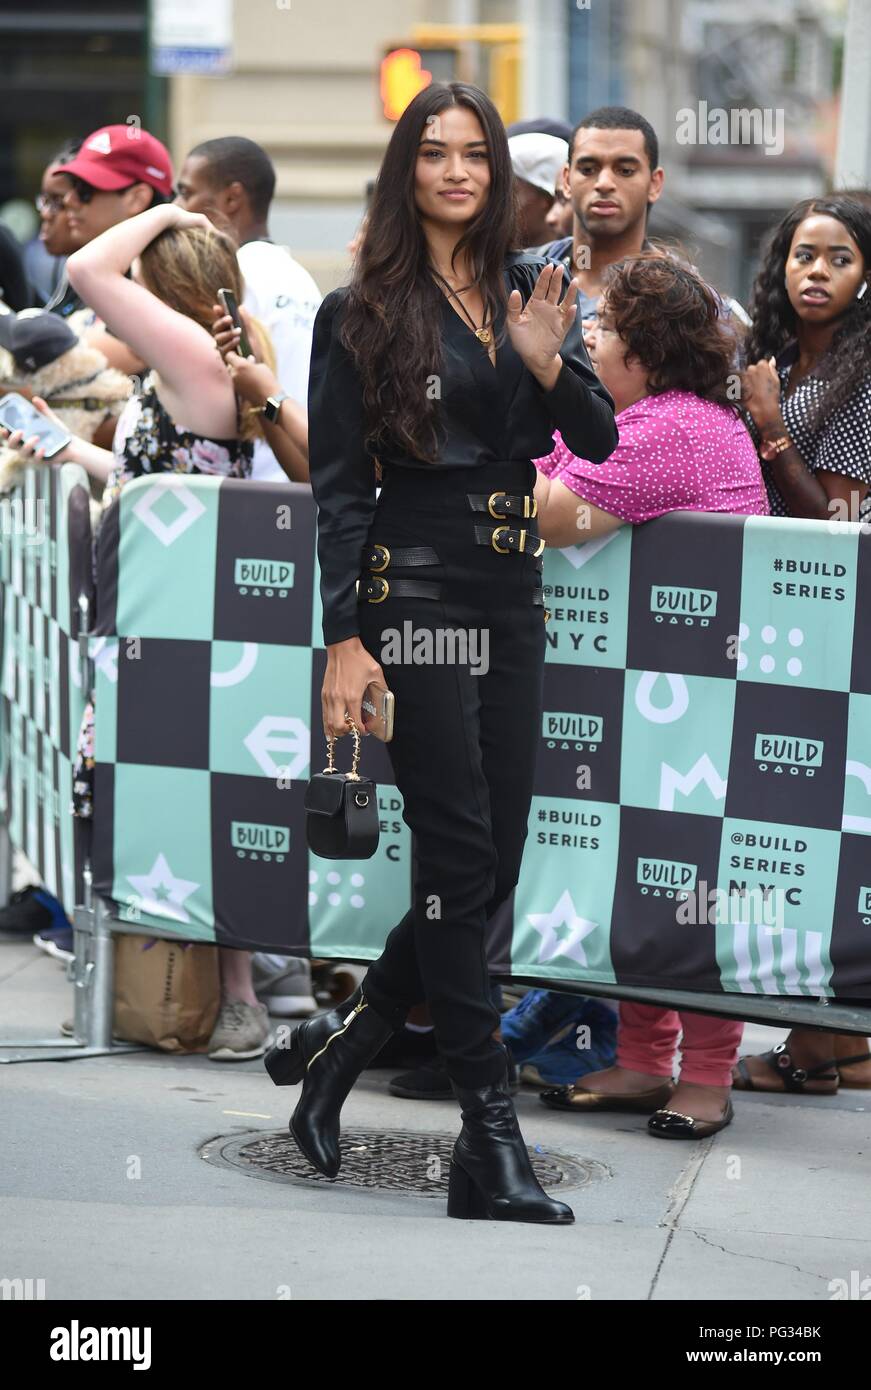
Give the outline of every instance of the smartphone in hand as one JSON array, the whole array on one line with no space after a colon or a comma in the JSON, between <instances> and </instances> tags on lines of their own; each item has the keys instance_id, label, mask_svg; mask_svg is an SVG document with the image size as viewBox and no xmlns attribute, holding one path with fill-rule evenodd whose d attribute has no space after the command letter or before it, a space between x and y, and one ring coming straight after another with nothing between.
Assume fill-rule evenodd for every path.
<instances>
[{"instance_id":1,"label":"smartphone in hand","mask_svg":"<svg viewBox=\"0 0 871 1390\"><path fill-rule=\"evenodd\" d=\"M393 735L395 700L394 694L376 682L370 682L367 686L361 703L364 726L367 732L385 742L389 742Z\"/></svg>"},{"instance_id":2,"label":"smartphone in hand","mask_svg":"<svg viewBox=\"0 0 871 1390\"><path fill-rule=\"evenodd\" d=\"M240 337L238 345L238 354L244 357L254 356L239 313L238 304L234 293L231 289L221 288L218 292L218 298L226 314L230 316L234 324L240 331Z\"/></svg>"},{"instance_id":3,"label":"smartphone in hand","mask_svg":"<svg viewBox=\"0 0 871 1390\"><path fill-rule=\"evenodd\" d=\"M58 426L39 411L23 396L16 392L10 392L0 397L0 424L12 433L21 429L25 441L35 435L39 437L39 444L44 450L44 459L49 460L70 443L72 436Z\"/></svg>"}]
</instances>

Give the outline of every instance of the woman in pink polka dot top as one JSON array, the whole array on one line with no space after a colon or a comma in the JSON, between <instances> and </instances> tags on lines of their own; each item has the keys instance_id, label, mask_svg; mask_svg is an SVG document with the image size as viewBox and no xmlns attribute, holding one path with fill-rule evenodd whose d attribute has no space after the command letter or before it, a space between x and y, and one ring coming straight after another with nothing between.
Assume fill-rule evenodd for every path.
<instances>
[{"instance_id":1,"label":"woman in pink polka dot top","mask_svg":"<svg viewBox=\"0 0 871 1390\"><path fill-rule=\"evenodd\" d=\"M639 523L676 510L768 515L769 508L757 452L738 410L739 377L735 365L735 331L722 319L714 294L695 273L672 258L651 251L612 265L596 322L587 341L594 367L615 400L620 443L605 463L595 465L573 455L556 432L554 452L535 461L540 474L534 491L539 503L539 528L548 545L560 548L606 534L625 523Z\"/></svg>"},{"instance_id":2,"label":"woman in pink polka dot top","mask_svg":"<svg viewBox=\"0 0 871 1390\"><path fill-rule=\"evenodd\" d=\"M540 532L549 545L561 548L602 536L626 523L637 524L676 510L768 515L769 507L756 449L733 403L738 383L734 331L722 320L715 296L696 274L672 258L653 252L617 262L608 272L597 320L588 340L593 365L615 402L620 443L606 462L596 465L574 456L556 433L554 452L536 461ZM573 1084L549 1089L540 1098L551 1107L581 1111L606 1109L649 1113L648 1130L659 1137L701 1139L732 1121L731 1080L743 1029L741 1022L623 1002L620 1007L616 1066L587 1074ZM676 1087L672 1079L675 1049L681 1032L681 1071Z\"/></svg>"}]
</instances>

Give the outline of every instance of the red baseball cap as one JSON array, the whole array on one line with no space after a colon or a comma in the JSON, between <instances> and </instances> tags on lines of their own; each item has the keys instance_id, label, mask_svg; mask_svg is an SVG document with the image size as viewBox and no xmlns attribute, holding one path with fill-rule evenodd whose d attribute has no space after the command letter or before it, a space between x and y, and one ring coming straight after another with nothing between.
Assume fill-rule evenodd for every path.
<instances>
[{"instance_id":1,"label":"red baseball cap","mask_svg":"<svg viewBox=\"0 0 871 1390\"><path fill-rule=\"evenodd\" d=\"M117 191L136 182L144 182L168 196L173 188L173 170L169 152L161 142L137 125L112 125L99 129L86 137L78 153L71 161L60 166L58 172L74 175L101 191Z\"/></svg>"}]
</instances>

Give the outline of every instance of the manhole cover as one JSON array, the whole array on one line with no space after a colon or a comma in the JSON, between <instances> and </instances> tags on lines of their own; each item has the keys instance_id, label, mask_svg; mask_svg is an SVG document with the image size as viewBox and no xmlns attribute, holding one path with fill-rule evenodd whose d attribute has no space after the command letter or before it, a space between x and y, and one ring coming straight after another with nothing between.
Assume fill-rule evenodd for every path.
<instances>
[{"instance_id":1,"label":"manhole cover","mask_svg":"<svg viewBox=\"0 0 871 1390\"><path fill-rule=\"evenodd\" d=\"M340 1137L342 1164L339 1176L332 1180L317 1172L302 1154L288 1132L253 1131L240 1135L216 1137L201 1147L200 1156L208 1162L241 1171L250 1176L278 1182L315 1183L392 1191L417 1196L446 1197L450 1162L456 1134L411 1132L398 1130L345 1129ZM605 1165L589 1159L570 1157L551 1150L541 1151L529 1150L534 1171L543 1188L550 1191L581 1187L611 1174Z\"/></svg>"}]
</instances>

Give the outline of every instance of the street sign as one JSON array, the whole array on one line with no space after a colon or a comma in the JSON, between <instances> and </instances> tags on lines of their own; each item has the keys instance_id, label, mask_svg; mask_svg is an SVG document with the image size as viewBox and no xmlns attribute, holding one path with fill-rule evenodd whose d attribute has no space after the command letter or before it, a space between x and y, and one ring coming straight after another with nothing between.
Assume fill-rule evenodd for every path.
<instances>
[{"instance_id":1,"label":"street sign","mask_svg":"<svg viewBox=\"0 0 871 1390\"><path fill-rule=\"evenodd\" d=\"M187 0L183 8L174 0L151 0L151 20L150 71L156 75L198 74L203 75L221 75L230 71L232 58L233 0Z\"/></svg>"}]
</instances>

